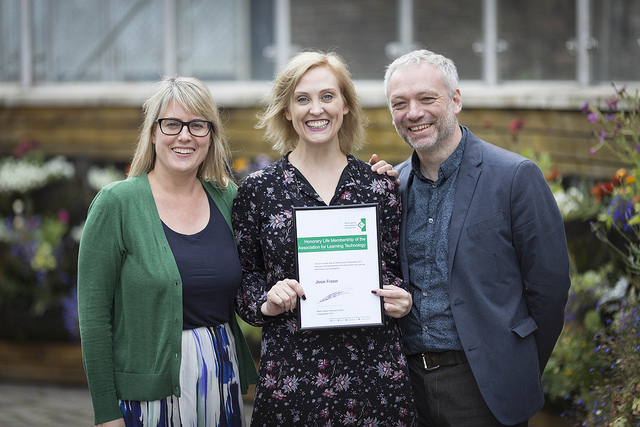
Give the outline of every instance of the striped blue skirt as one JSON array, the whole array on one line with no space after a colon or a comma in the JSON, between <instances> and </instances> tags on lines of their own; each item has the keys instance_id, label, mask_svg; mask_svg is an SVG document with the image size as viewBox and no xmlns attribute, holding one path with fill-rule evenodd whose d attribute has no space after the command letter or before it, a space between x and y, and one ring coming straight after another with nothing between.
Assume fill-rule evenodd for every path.
<instances>
[{"instance_id":1,"label":"striped blue skirt","mask_svg":"<svg viewBox=\"0 0 640 427\"><path fill-rule=\"evenodd\" d=\"M228 323L210 328L204 327L182 331L182 357L180 375L181 397L170 396L159 401L130 401L120 400L120 405L127 427L201 427L224 426L244 426L245 422L234 341Z\"/></svg>"}]
</instances>

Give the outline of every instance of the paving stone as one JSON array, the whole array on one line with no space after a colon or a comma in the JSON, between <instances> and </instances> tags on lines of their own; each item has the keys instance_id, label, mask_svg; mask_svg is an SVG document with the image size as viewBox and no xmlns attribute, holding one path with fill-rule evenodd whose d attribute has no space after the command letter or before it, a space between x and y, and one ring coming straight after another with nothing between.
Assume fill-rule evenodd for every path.
<instances>
[{"instance_id":1,"label":"paving stone","mask_svg":"<svg viewBox=\"0 0 640 427\"><path fill-rule=\"evenodd\" d=\"M0 427L84 427L93 425L93 411L89 392L86 387L75 387L46 384L0 383ZM245 403L245 411L248 426L252 408L250 404Z\"/></svg>"}]
</instances>

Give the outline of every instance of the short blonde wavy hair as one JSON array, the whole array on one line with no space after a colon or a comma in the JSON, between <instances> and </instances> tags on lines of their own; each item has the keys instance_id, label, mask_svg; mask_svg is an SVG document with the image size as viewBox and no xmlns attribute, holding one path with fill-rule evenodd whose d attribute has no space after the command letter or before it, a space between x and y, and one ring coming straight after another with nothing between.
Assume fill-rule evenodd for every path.
<instances>
[{"instance_id":1,"label":"short blonde wavy hair","mask_svg":"<svg viewBox=\"0 0 640 427\"><path fill-rule=\"evenodd\" d=\"M344 121L338 133L338 137L341 151L346 154L350 154L364 145L366 123L359 100L346 63L338 54L333 52L305 51L298 54L291 58L275 80L269 96L268 106L258 116L257 129L265 129L265 137L272 145L273 149L283 154L293 150L297 145L299 138L291 122L285 116L297 85L305 73L314 68L325 66L329 68L337 78L341 94L349 111L344 117Z\"/></svg>"},{"instance_id":2,"label":"short blonde wavy hair","mask_svg":"<svg viewBox=\"0 0 640 427\"><path fill-rule=\"evenodd\" d=\"M152 138L158 124L157 120L168 107L169 103L174 100L184 108L186 112L212 122L213 126L209 135L211 143L207 155L198 170L198 176L206 181L216 182L224 186L233 181L230 163L230 152L227 140L225 136L218 108L214 101L208 88L199 79L188 77L171 77L160 81L155 92L143 105L144 119L128 175L130 177L147 173L154 169L156 158L155 149Z\"/></svg>"}]
</instances>

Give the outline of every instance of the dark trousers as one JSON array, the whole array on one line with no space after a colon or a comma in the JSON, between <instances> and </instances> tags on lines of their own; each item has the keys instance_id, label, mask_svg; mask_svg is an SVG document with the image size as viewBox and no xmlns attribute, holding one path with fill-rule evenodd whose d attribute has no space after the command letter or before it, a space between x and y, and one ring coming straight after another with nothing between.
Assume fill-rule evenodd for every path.
<instances>
[{"instance_id":1,"label":"dark trousers","mask_svg":"<svg viewBox=\"0 0 640 427\"><path fill-rule=\"evenodd\" d=\"M425 427L504 427L493 415L486 404L479 390L469 365L467 362L457 364L450 366L443 366L430 371L425 370L422 358L418 355L408 357L409 370L418 413L420 418L419 425ZM518 427L527 427L528 421L518 425Z\"/></svg>"}]
</instances>

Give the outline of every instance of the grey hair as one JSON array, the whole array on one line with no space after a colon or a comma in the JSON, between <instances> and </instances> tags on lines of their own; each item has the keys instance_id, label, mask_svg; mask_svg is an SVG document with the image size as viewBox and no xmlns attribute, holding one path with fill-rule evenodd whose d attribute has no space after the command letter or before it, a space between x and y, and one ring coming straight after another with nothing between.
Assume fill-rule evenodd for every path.
<instances>
[{"instance_id":1,"label":"grey hair","mask_svg":"<svg viewBox=\"0 0 640 427\"><path fill-rule=\"evenodd\" d=\"M425 49L421 49L410 52L394 60L386 69L384 79L384 85L385 95L388 100L388 89L389 81L393 73L403 66L414 64L422 64L424 63L433 65L439 72L446 88L452 98L458 88L459 79L456 66L452 60L441 55Z\"/></svg>"}]
</instances>

